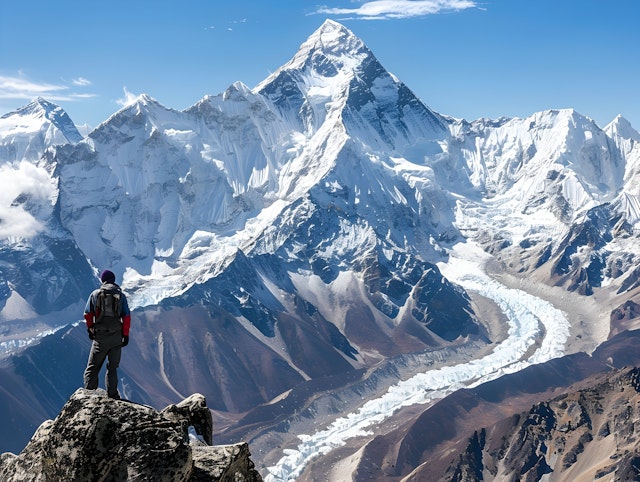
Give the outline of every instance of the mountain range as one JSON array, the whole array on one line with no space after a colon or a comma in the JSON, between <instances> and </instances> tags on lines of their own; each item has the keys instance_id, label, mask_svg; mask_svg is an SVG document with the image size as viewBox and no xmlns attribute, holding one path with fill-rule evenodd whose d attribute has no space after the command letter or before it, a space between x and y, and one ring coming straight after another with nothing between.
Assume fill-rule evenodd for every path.
<instances>
[{"instance_id":1,"label":"mountain range","mask_svg":"<svg viewBox=\"0 0 640 482\"><path fill-rule=\"evenodd\" d=\"M41 98L0 118L0 178L5 194L0 199L0 402L2 425L14 436L0 440L0 450L20 451L41 421L54 417L80 383L90 344L80 321L86 297L97 284L97 272L108 267L117 274L133 308L132 338L121 365L121 390L124 397L160 408L195 392L203 392L214 415L214 438L225 443L247 439L261 471L266 471L300 435L318 429L414 374L434 367L466 363L497 349L506 336L504 307L448 275L462 246L479 245L486 255L473 258L475 269L546 300L565 312L571 324L565 354L591 353L611 336L637 328L639 188L640 134L620 115L604 128L572 109L548 110L523 119L480 119L470 122L434 112L381 65L364 43L342 24L328 20L302 44L293 58L252 89L237 81L220 95L208 96L182 112L164 106L144 94L83 137L61 108ZM524 347L528 353L543 344L544 329Z\"/></svg>"}]
</instances>

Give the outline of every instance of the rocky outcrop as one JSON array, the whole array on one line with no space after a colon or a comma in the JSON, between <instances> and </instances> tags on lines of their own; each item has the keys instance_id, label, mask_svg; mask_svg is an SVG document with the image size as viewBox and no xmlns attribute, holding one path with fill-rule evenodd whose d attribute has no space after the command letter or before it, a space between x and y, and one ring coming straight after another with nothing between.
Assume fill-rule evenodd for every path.
<instances>
[{"instance_id":1,"label":"rocky outcrop","mask_svg":"<svg viewBox=\"0 0 640 482\"><path fill-rule=\"evenodd\" d=\"M56 419L43 422L20 455L6 453L0 456L0 480L6 482L115 481L228 481L257 482L263 480L255 469L246 443L221 446L210 446L212 435L212 423L211 414L202 395L196 393L177 405L171 405L159 412L150 407L123 400L112 400L101 390L94 391L79 389L71 396Z\"/></svg>"},{"instance_id":2,"label":"rocky outcrop","mask_svg":"<svg viewBox=\"0 0 640 482\"><path fill-rule=\"evenodd\" d=\"M610 331L609 338L612 338L626 330L630 330L637 329L640 322L640 304L630 299L629 299L612 311L610 317Z\"/></svg>"},{"instance_id":3,"label":"rocky outcrop","mask_svg":"<svg viewBox=\"0 0 640 482\"><path fill-rule=\"evenodd\" d=\"M624 474L634 469L634 460L640 449L637 435L640 422L640 386L628 367L640 367L640 330L624 332L603 343L592 354L578 353L554 359L470 388L459 390L427 407L408 407L395 412L392 426L381 426L370 439L333 451L330 456L319 458L307 466L298 481L328 480L326 474L338 473L345 476L334 479L358 482L373 480L412 482L435 481L509 481L540 480L546 482L593 480L604 482L636 480ZM258 452L257 437L252 437L252 448Z\"/></svg>"},{"instance_id":4,"label":"rocky outcrop","mask_svg":"<svg viewBox=\"0 0 640 482\"><path fill-rule=\"evenodd\" d=\"M623 481L637 480L640 467L640 456L638 449L637 427L640 423L640 367L619 371L616 375L601 375L594 384L536 405L527 413L520 414L486 429L482 429L474 434L466 448L450 468L444 479L459 482L500 480L539 481L563 481L586 480Z\"/></svg>"}]
</instances>

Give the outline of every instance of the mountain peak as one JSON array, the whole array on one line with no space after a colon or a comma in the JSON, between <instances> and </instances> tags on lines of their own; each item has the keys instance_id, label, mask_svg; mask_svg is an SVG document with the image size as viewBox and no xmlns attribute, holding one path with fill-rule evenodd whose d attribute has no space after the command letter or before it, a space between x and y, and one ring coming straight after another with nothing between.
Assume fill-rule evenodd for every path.
<instances>
[{"instance_id":1,"label":"mountain peak","mask_svg":"<svg viewBox=\"0 0 640 482\"><path fill-rule=\"evenodd\" d=\"M298 52L292 61L292 64L302 63L306 63L315 55L321 54L338 62L341 66L345 66L347 59L372 55L362 40L347 28L340 23L330 20L326 20L301 46Z\"/></svg>"},{"instance_id":2,"label":"mountain peak","mask_svg":"<svg viewBox=\"0 0 640 482\"><path fill-rule=\"evenodd\" d=\"M147 94L143 93L138 96L134 102L134 104L141 105L159 105L158 100L157 102L154 98Z\"/></svg>"},{"instance_id":3,"label":"mountain peak","mask_svg":"<svg viewBox=\"0 0 640 482\"><path fill-rule=\"evenodd\" d=\"M157 111L163 111L170 110L148 94L142 94L139 95L119 111L120 112L135 113L136 116L143 113L152 114Z\"/></svg>"},{"instance_id":4,"label":"mountain peak","mask_svg":"<svg viewBox=\"0 0 640 482\"><path fill-rule=\"evenodd\" d=\"M30 108L35 109L41 109L45 113L53 112L57 110L62 110L59 106L48 101L42 97L38 96L29 104L24 108L26 109Z\"/></svg>"},{"instance_id":5,"label":"mountain peak","mask_svg":"<svg viewBox=\"0 0 640 482\"><path fill-rule=\"evenodd\" d=\"M292 59L257 86L255 91L259 91L275 79L284 71L298 71L310 73L326 78L334 77L339 72L354 71L367 60L374 57L362 40L341 24L331 20L327 20L303 42Z\"/></svg>"},{"instance_id":6,"label":"mountain peak","mask_svg":"<svg viewBox=\"0 0 640 482\"><path fill-rule=\"evenodd\" d=\"M635 141L640 142L640 133L636 130L633 127L629 121L621 115L617 115L613 121L606 126L604 130L610 137L616 135L622 138L627 139L631 139Z\"/></svg>"},{"instance_id":7,"label":"mountain peak","mask_svg":"<svg viewBox=\"0 0 640 482\"><path fill-rule=\"evenodd\" d=\"M12 112L7 113L0 118L8 131L14 132L18 125L23 132L34 132L38 131L44 127L46 131L48 125L52 125L59 130L67 141L73 143L77 143L83 138L72 121L64 110L59 106L41 97L37 97L28 104ZM16 123L16 118L20 118L20 121ZM24 121L29 118L29 122Z\"/></svg>"},{"instance_id":8,"label":"mountain peak","mask_svg":"<svg viewBox=\"0 0 640 482\"><path fill-rule=\"evenodd\" d=\"M54 113L62 111L60 107L48 101L41 97L37 97L28 104L12 112L3 115L2 118L7 118L14 115L30 116L50 118Z\"/></svg>"},{"instance_id":9,"label":"mountain peak","mask_svg":"<svg viewBox=\"0 0 640 482\"><path fill-rule=\"evenodd\" d=\"M356 41L362 43L360 39L350 30L346 27L338 22L328 19L323 22L323 23L309 38L308 40L314 40L318 38L329 46L341 45L345 40L351 42Z\"/></svg>"},{"instance_id":10,"label":"mountain peak","mask_svg":"<svg viewBox=\"0 0 640 482\"><path fill-rule=\"evenodd\" d=\"M425 105L403 83L384 68L363 41L340 23L331 20L327 20L303 42L293 58L253 89L253 93L258 93L267 97L284 112L294 112L299 116L296 120L304 131L312 131L317 128L326 120L329 113L339 113L348 106L346 115L333 117L333 121L346 122L352 128L361 130L364 125L379 142L397 146L408 146L411 142L408 137L415 136L422 139L438 138L449 133L444 120ZM417 126L420 131L410 133L407 121L413 126Z\"/></svg>"},{"instance_id":11,"label":"mountain peak","mask_svg":"<svg viewBox=\"0 0 640 482\"><path fill-rule=\"evenodd\" d=\"M119 112L126 111L133 109L144 109L153 106L161 106L159 102L149 95L144 93L135 97L131 97L126 104L125 103Z\"/></svg>"},{"instance_id":12,"label":"mountain peak","mask_svg":"<svg viewBox=\"0 0 640 482\"><path fill-rule=\"evenodd\" d=\"M345 30L351 32L347 28L338 22L330 19L326 19L318 30Z\"/></svg>"},{"instance_id":13,"label":"mountain peak","mask_svg":"<svg viewBox=\"0 0 640 482\"><path fill-rule=\"evenodd\" d=\"M223 99L226 100L241 98L246 97L252 91L245 84L239 81L236 81L230 86L226 90L223 95Z\"/></svg>"}]
</instances>

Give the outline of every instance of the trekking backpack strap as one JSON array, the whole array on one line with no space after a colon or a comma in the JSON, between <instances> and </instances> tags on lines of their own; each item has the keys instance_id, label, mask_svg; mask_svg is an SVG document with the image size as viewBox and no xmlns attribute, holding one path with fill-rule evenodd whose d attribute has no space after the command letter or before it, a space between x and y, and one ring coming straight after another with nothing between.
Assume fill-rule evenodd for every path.
<instances>
[{"instance_id":1,"label":"trekking backpack strap","mask_svg":"<svg viewBox=\"0 0 640 482\"><path fill-rule=\"evenodd\" d=\"M98 314L95 322L100 322L105 317L118 319L120 318L121 304L121 299L122 293L118 286L111 285L109 286L104 286L100 288L96 297L96 310Z\"/></svg>"},{"instance_id":2,"label":"trekking backpack strap","mask_svg":"<svg viewBox=\"0 0 640 482\"><path fill-rule=\"evenodd\" d=\"M101 321L104 316L104 290L101 288L98 292L96 296L96 304L95 308L96 314L97 315L95 321L97 323Z\"/></svg>"}]
</instances>

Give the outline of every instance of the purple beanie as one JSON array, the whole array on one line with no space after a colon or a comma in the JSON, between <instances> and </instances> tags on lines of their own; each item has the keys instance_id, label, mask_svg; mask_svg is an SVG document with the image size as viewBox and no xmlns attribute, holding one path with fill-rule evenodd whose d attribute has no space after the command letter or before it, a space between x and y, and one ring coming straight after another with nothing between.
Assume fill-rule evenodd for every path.
<instances>
[{"instance_id":1,"label":"purple beanie","mask_svg":"<svg viewBox=\"0 0 640 482\"><path fill-rule=\"evenodd\" d=\"M115 283L115 275L112 271L108 270L105 270L101 273L100 278L103 283Z\"/></svg>"}]
</instances>

